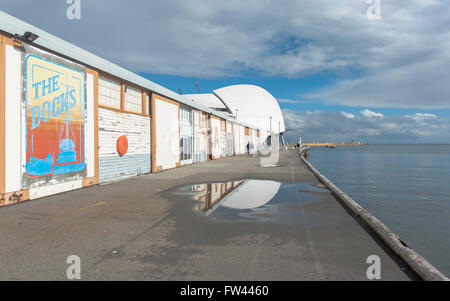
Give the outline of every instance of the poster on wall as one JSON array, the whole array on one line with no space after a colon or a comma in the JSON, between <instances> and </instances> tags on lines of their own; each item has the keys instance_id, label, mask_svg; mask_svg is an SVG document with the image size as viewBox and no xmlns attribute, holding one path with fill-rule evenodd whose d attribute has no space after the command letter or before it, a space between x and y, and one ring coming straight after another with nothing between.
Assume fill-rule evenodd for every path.
<instances>
[{"instance_id":1,"label":"poster on wall","mask_svg":"<svg viewBox=\"0 0 450 301\"><path fill-rule=\"evenodd\" d=\"M65 174L83 171L85 167L84 139L85 85L85 73L37 55L28 53L25 58L26 136L26 154L25 171L28 177L33 178Z\"/></svg>"}]
</instances>

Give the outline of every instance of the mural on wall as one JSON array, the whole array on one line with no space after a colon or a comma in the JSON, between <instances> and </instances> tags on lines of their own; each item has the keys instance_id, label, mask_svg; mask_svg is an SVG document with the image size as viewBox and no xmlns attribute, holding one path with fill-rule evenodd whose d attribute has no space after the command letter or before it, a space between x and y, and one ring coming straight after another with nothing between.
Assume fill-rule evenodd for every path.
<instances>
[{"instance_id":1,"label":"mural on wall","mask_svg":"<svg viewBox=\"0 0 450 301\"><path fill-rule=\"evenodd\" d=\"M53 62L32 54L28 54L25 59L25 85L26 107L26 160L25 169L28 177L41 177L82 171L85 167L84 140L85 78L84 73Z\"/></svg>"}]
</instances>

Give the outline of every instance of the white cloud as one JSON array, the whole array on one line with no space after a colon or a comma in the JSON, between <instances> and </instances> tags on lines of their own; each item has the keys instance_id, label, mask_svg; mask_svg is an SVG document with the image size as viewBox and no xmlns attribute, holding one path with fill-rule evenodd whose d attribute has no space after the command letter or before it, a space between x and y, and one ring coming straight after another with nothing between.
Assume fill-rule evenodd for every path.
<instances>
[{"instance_id":1,"label":"white cloud","mask_svg":"<svg viewBox=\"0 0 450 301\"><path fill-rule=\"evenodd\" d=\"M426 113L417 113L414 115L405 115L406 117L415 118L434 118L438 117L434 114Z\"/></svg>"},{"instance_id":2,"label":"white cloud","mask_svg":"<svg viewBox=\"0 0 450 301\"><path fill-rule=\"evenodd\" d=\"M416 113L415 115L419 117L430 118L435 118L438 117L434 114L424 113Z\"/></svg>"},{"instance_id":3,"label":"white cloud","mask_svg":"<svg viewBox=\"0 0 450 301\"><path fill-rule=\"evenodd\" d=\"M362 114L353 118L347 118L342 112L324 111L309 111L307 112L284 109L283 114L285 119L286 127L291 130L286 134L290 141L297 141L300 136L305 141L319 140L321 141L325 139L332 142L349 141L354 136L363 142L370 143L380 142L393 143L429 142L450 143L450 119L441 117L427 117L411 118L411 116L384 116L384 118L368 118ZM428 115L426 112L422 115Z\"/></svg>"},{"instance_id":4,"label":"white cloud","mask_svg":"<svg viewBox=\"0 0 450 301\"><path fill-rule=\"evenodd\" d=\"M276 100L280 103L286 103L295 104L300 103L299 101L288 99L278 99Z\"/></svg>"},{"instance_id":5,"label":"white cloud","mask_svg":"<svg viewBox=\"0 0 450 301\"><path fill-rule=\"evenodd\" d=\"M362 0L296 0L288 1L266 0L239 0L219 1L189 0L133 1L105 0L83 1L81 21L68 21L64 13L67 5L64 1L42 0L2 1L1 9L136 72L156 73L200 77L244 76L249 73L264 76L304 77L313 74L337 74L339 81L320 91L301 96L307 99L321 100L327 103L365 107L450 108L450 87L447 83L450 66L450 33L448 29L448 13L450 9L450 1L440 0L427 1L415 0L383 1L381 21L369 21L366 15L368 4Z\"/></svg>"},{"instance_id":6,"label":"white cloud","mask_svg":"<svg viewBox=\"0 0 450 301\"><path fill-rule=\"evenodd\" d=\"M355 118L355 115L347 112L341 112L342 115L347 118L351 119Z\"/></svg>"},{"instance_id":7,"label":"white cloud","mask_svg":"<svg viewBox=\"0 0 450 301\"><path fill-rule=\"evenodd\" d=\"M384 116L383 114L379 113L366 109L359 112L361 113L361 114L366 117L371 118L383 118Z\"/></svg>"},{"instance_id":8,"label":"white cloud","mask_svg":"<svg viewBox=\"0 0 450 301\"><path fill-rule=\"evenodd\" d=\"M438 118L437 117L435 114L425 113L417 113L413 115L405 115L406 118L409 118L414 120L418 122L427 120L428 119Z\"/></svg>"},{"instance_id":9,"label":"white cloud","mask_svg":"<svg viewBox=\"0 0 450 301\"><path fill-rule=\"evenodd\" d=\"M312 103L308 100L296 99L290 99L280 98L276 100L280 103L299 104L303 104Z\"/></svg>"}]
</instances>

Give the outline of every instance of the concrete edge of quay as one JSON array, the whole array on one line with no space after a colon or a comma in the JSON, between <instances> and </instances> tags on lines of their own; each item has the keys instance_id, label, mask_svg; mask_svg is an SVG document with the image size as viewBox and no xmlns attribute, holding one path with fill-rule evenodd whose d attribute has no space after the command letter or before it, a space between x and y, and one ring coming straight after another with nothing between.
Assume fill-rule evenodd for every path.
<instances>
[{"instance_id":1,"label":"concrete edge of quay","mask_svg":"<svg viewBox=\"0 0 450 301\"><path fill-rule=\"evenodd\" d=\"M421 278L426 281L450 281L449 279L414 250L410 248L401 240L399 236L394 233L385 225L369 212L351 198L322 174L309 162L308 162L303 154L299 152L301 159L319 180L324 184L359 218L397 255Z\"/></svg>"}]
</instances>

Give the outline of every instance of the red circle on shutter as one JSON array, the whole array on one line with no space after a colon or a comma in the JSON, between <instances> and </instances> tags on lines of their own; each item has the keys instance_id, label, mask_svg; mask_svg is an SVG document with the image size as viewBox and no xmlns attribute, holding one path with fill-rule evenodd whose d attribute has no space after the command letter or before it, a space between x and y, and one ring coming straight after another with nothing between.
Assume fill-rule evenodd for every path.
<instances>
[{"instance_id":1,"label":"red circle on shutter","mask_svg":"<svg viewBox=\"0 0 450 301\"><path fill-rule=\"evenodd\" d=\"M117 152L118 152L120 156L122 156L126 154L128 149L128 140L126 136L125 135L121 135L123 136L118 137L116 147L117 145Z\"/></svg>"}]
</instances>

